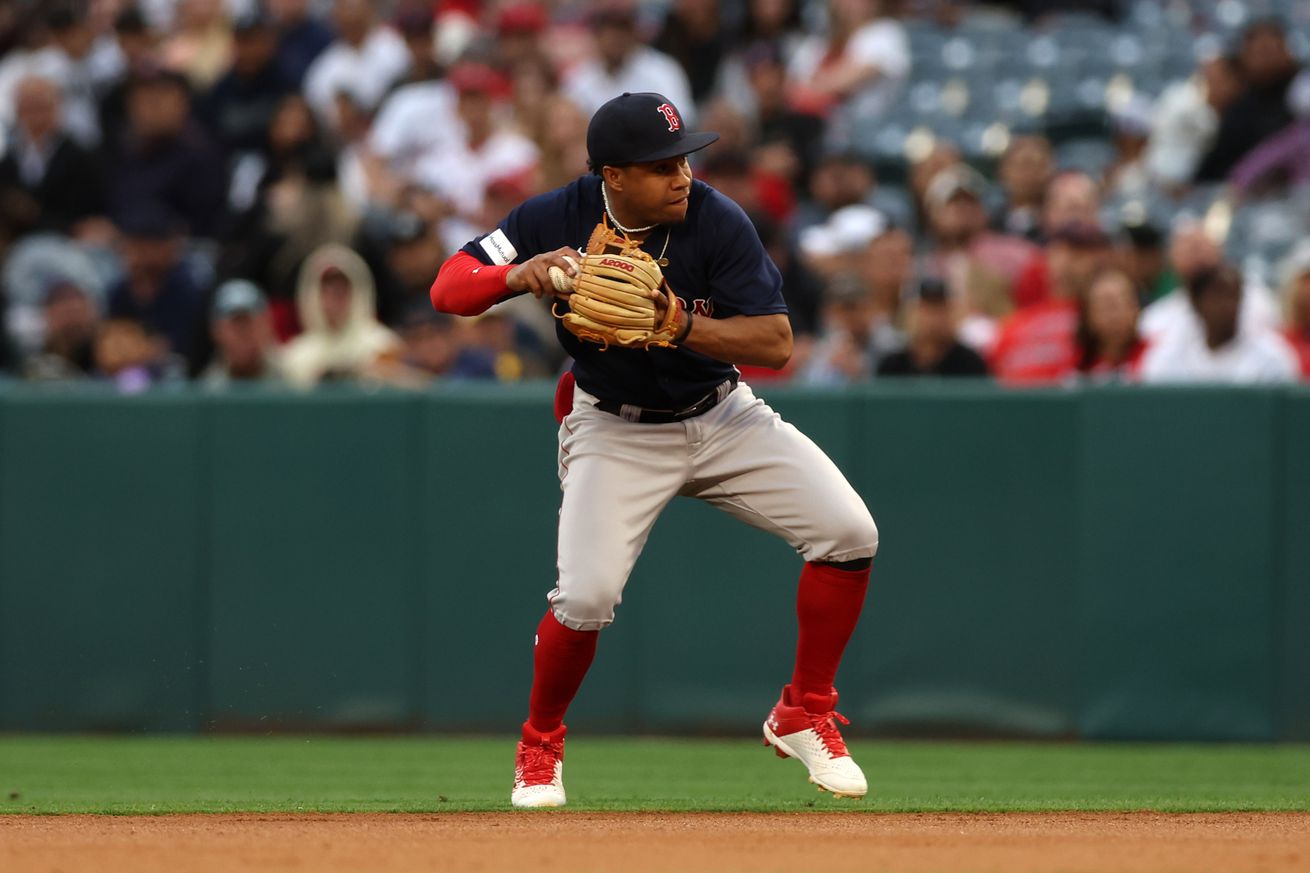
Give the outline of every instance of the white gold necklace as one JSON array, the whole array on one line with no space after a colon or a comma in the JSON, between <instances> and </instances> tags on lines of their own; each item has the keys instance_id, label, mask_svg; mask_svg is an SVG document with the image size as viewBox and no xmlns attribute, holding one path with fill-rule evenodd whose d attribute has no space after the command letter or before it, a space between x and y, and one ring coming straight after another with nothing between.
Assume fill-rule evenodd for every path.
<instances>
[{"instance_id":1,"label":"white gold necklace","mask_svg":"<svg viewBox=\"0 0 1310 873\"><path fill-rule=\"evenodd\" d=\"M642 233L651 230L657 226L657 224L652 224L645 227L635 228L628 228L621 224L614 215L609 203L605 184L602 180L602 197L606 213L616 229L626 234Z\"/></svg>"}]
</instances>

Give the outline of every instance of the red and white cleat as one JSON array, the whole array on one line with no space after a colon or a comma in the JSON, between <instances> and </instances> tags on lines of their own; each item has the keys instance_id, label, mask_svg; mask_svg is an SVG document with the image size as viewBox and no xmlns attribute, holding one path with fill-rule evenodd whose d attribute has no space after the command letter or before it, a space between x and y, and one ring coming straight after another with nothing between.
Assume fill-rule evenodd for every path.
<instances>
[{"instance_id":1,"label":"red and white cleat","mask_svg":"<svg viewBox=\"0 0 1310 873\"><path fill-rule=\"evenodd\" d=\"M803 694L797 706L788 702L794 700L790 686L785 686L780 698L763 725L764 745L774 747L779 757L792 757L801 761L808 769L810 782L837 797L861 799L868 791L867 781L861 769L852 759L836 723L849 724L848 720L834 710L838 697L835 691L828 695Z\"/></svg>"},{"instance_id":2,"label":"red and white cleat","mask_svg":"<svg viewBox=\"0 0 1310 873\"><path fill-rule=\"evenodd\" d=\"M519 808L563 807L567 801L562 781L564 738L567 731L565 725L547 734L539 733L526 723L522 727L522 738L517 747L514 785L511 797L512 807Z\"/></svg>"}]
</instances>

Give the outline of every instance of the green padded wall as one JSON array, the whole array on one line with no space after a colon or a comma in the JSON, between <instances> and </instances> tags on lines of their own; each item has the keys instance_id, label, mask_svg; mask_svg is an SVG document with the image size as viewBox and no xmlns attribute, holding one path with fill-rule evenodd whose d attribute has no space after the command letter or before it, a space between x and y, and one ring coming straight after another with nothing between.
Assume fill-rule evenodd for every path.
<instances>
[{"instance_id":1,"label":"green padded wall","mask_svg":"<svg viewBox=\"0 0 1310 873\"><path fill-rule=\"evenodd\" d=\"M330 391L288 401L277 395L238 396L208 405L207 435L212 487L206 510L210 529L211 717L216 728L357 727L416 724L421 623L419 585L421 461L416 404L404 396L342 396Z\"/></svg>"},{"instance_id":2,"label":"green padded wall","mask_svg":"<svg viewBox=\"0 0 1310 873\"><path fill-rule=\"evenodd\" d=\"M189 730L202 724L205 642L199 594L206 572L205 538L199 508L202 502L204 466L199 449L199 409L192 398L161 395L127 398L77 394L38 394L19 391L5 397L0 442L0 702L0 729Z\"/></svg>"},{"instance_id":3,"label":"green padded wall","mask_svg":"<svg viewBox=\"0 0 1310 873\"><path fill-rule=\"evenodd\" d=\"M1281 434L1280 447L1284 466L1282 474L1275 480L1274 495L1281 503L1281 525L1276 531L1283 543L1282 551L1275 556L1280 562L1282 584L1276 597L1275 634L1279 644L1278 656L1281 664L1279 692L1280 702L1279 736L1286 739L1310 740L1310 389L1303 388L1288 394L1283 421L1276 431Z\"/></svg>"},{"instance_id":4,"label":"green padded wall","mask_svg":"<svg viewBox=\"0 0 1310 873\"><path fill-rule=\"evenodd\" d=\"M554 545L557 520L556 433L548 390L537 387L495 392L454 385L424 399L421 486L422 517L413 534L421 540L424 638L421 701L426 724L464 729L515 726L525 718L536 625L546 609L546 595L554 583ZM596 686L605 684L606 673L596 674Z\"/></svg>"},{"instance_id":5,"label":"green padded wall","mask_svg":"<svg viewBox=\"0 0 1310 873\"><path fill-rule=\"evenodd\" d=\"M1202 389L1185 390L1113 390L1088 394L1083 400L1082 596L1079 603L1085 652L1080 732L1092 738L1268 739L1274 735L1275 657L1272 627L1277 520L1273 488L1284 467L1275 435L1281 428L1281 391Z\"/></svg>"},{"instance_id":6,"label":"green padded wall","mask_svg":"<svg viewBox=\"0 0 1310 873\"><path fill-rule=\"evenodd\" d=\"M512 730L525 715L534 631L554 582L558 491L550 385L505 389L451 384L429 392L164 393L133 397L0 386L0 730L360 729ZM1310 739L1310 392L1305 389L1000 391L987 386L927 384L821 392L765 385L757 392L831 454L873 510L882 534L867 608L837 680L856 732L1210 739ZM798 558L782 543L694 501L677 499L657 525L569 720L585 731L753 731L791 669Z\"/></svg>"},{"instance_id":7,"label":"green padded wall","mask_svg":"<svg viewBox=\"0 0 1310 873\"><path fill-rule=\"evenodd\" d=\"M856 481L880 524L880 544L863 625L846 665L849 706L864 724L891 731L935 725L944 730L1060 735L1073 732L1077 693L1074 681L1078 653L1073 633L1076 576L1077 460L1079 439L1076 396L1063 392L999 394L973 386L870 391L858 404L861 427L854 467L861 471Z\"/></svg>"}]
</instances>

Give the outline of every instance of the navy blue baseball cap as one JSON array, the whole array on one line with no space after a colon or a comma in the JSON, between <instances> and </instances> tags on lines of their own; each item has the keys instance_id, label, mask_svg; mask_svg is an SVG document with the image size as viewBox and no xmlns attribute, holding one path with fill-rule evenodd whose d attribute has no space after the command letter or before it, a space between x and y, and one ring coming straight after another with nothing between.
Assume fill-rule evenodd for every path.
<instances>
[{"instance_id":1,"label":"navy blue baseball cap","mask_svg":"<svg viewBox=\"0 0 1310 873\"><path fill-rule=\"evenodd\" d=\"M598 172L603 165L618 166L662 160L695 152L718 140L720 134L709 132L688 132L680 112L664 95L651 92L630 93L626 92L602 105L591 118L587 133L588 158L594 172Z\"/></svg>"}]
</instances>

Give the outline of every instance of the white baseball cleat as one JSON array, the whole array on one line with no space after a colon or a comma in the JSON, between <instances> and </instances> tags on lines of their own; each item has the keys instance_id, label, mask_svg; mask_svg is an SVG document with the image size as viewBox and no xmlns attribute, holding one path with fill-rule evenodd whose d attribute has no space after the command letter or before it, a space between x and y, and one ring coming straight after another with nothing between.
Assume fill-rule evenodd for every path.
<instances>
[{"instance_id":1,"label":"white baseball cleat","mask_svg":"<svg viewBox=\"0 0 1310 873\"><path fill-rule=\"evenodd\" d=\"M522 738L517 747L514 785L511 796L512 806L516 808L544 808L565 806L566 798L562 778L564 747L564 739L567 729L562 725L554 731L544 734L536 731L526 722L522 729Z\"/></svg>"},{"instance_id":2,"label":"white baseball cleat","mask_svg":"<svg viewBox=\"0 0 1310 873\"><path fill-rule=\"evenodd\" d=\"M809 770L809 780L821 790L830 792L836 797L860 799L868 792L867 781L860 767L853 761L836 724L849 724L848 720L834 710L838 698L835 691L828 695L806 694L801 696L800 705L792 705L787 702L794 698L788 685L763 725L764 745L773 746L777 755L784 758L791 757L800 760Z\"/></svg>"}]
</instances>

